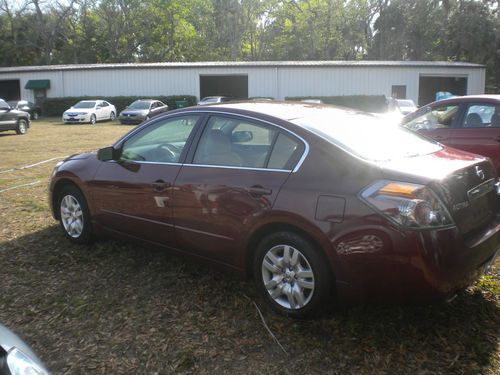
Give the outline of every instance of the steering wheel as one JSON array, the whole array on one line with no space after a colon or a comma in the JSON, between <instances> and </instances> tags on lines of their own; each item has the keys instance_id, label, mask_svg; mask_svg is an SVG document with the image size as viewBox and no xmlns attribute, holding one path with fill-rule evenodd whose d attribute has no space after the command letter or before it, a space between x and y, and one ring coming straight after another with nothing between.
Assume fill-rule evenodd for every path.
<instances>
[{"instance_id":1,"label":"steering wheel","mask_svg":"<svg viewBox=\"0 0 500 375\"><path fill-rule=\"evenodd\" d=\"M177 146L170 144L160 144L155 150L155 155L157 159L168 162L177 162L181 152L179 148Z\"/></svg>"}]
</instances>

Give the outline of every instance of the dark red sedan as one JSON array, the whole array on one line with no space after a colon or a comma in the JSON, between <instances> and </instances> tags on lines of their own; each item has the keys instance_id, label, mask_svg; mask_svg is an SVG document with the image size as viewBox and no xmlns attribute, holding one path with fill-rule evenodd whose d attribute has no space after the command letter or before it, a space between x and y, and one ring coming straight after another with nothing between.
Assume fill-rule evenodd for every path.
<instances>
[{"instance_id":1,"label":"dark red sedan","mask_svg":"<svg viewBox=\"0 0 500 375\"><path fill-rule=\"evenodd\" d=\"M448 146L490 157L500 174L500 95L478 95L471 96L456 97L428 104L403 119L403 125L411 130L415 130Z\"/></svg>"},{"instance_id":2,"label":"dark red sedan","mask_svg":"<svg viewBox=\"0 0 500 375\"><path fill-rule=\"evenodd\" d=\"M155 118L128 133L113 145L97 152L73 156L56 166L50 186L50 199L54 215L68 238L75 243L88 243L93 237L106 233L140 240L212 262L254 278L261 295L276 309L291 316L300 317L318 312L332 296L345 303L368 301L427 301L449 297L475 280L493 259L499 247L500 221L497 217L498 175L492 163L484 157L447 148L405 129L386 126L372 116L329 106L302 103L252 102L181 109Z\"/></svg>"}]
</instances>

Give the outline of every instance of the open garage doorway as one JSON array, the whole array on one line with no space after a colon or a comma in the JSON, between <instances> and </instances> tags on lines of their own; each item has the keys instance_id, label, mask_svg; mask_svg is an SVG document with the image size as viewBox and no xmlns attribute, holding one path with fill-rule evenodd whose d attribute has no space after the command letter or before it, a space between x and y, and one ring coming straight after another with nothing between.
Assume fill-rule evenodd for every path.
<instances>
[{"instance_id":1,"label":"open garage doorway","mask_svg":"<svg viewBox=\"0 0 500 375\"><path fill-rule=\"evenodd\" d=\"M20 80L0 80L0 98L6 100L6 101L11 100L19 100L21 99L20 94Z\"/></svg>"},{"instance_id":2,"label":"open garage doorway","mask_svg":"<svg viewBox=\"0 0 500 375\"><path fill-rule=\"evenodd\" d=\"M424 105L429 103L435 101L436 92L449 92L456 96L466 95L467 91L467 77L425 76L420 76L419 83L419 92L418 105Z\"/></svg>"},{"instance_id":3,"label":"open garage doorway","mask_svg":"<svg viewBox=\"0 0 500 375\"><path fill-rule=\"evenodd\" d=\"M200 75L200 99L209 96L226 96L233 100L236 99L244 99L248 98L248 75Z\"/></svg>"}]
</instances>

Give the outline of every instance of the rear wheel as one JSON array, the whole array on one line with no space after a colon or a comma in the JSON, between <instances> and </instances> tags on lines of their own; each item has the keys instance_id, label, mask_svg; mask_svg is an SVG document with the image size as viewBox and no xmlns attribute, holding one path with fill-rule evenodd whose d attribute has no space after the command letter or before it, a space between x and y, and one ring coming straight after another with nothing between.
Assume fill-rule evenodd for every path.
<instances>
[{"instance_id":1,"label":"rear wheel","mask_svg":"<svg viewBox=\"0 0 500 375\"><path fill-rule=\"evenodd\" d=\"M32 116L33 118L33 120L38 120L39 118L39 113L36 111L34 111Z\"/></svg>"},{"instance_id":2,"label":"rear wheel","mask_svg":"<svg viewBox=\"0 0 500 375\"><path fill-rule=\"evenodd\" d=\"M90 124L94 125L96 122L96 115L94 114L92 114L90 118Z\"/></svg>"},{"instance_id":3,"label":"rear wheel","mask_svg":"<svg viewBox=\"0 0 500 375\"><path fill-rule=\"evenodd\" d=\"M110 119L112 122L115 118L115 113L112 111L110 115Z\"/></svg>"},{"instance_id":4,"label":"rear wheel","mask_svg":"<svg viewBox=\"0 0 500 375\"><path fill-rule=\"evenodd\" d=\"M259 244L254 261L254 278L260 293L263 297L273 308L279 312L292 317L303 318L319 314L330 296L331 273L326 261L315 246L302 236L295 233L286 231L273 233L265 237Z\"/></svg>"},{"instance_id":5,"label":"rear wheel","mask_svg":"<svg viewBox=\"0 0 500 375\"><path fill-rule=\"evenodd\" d=\"M60 224L66 237L73 242L82 244L90 243L92 239L90 216L86 199L81 191L75 185L66 185L61 191L58 198L58 206L60 217Z\"/></svg>"},{"instance_id":6,"label":"rear wheel","mask_svg":"<svg viewBox=\"0 0 500 375\"><path fill-rule=\"evenodd\" d=\"M19 119L17 124L16 133L22 135L27 133L28 128L27 121L24 119Z\"/></svg>"}]
</instances>

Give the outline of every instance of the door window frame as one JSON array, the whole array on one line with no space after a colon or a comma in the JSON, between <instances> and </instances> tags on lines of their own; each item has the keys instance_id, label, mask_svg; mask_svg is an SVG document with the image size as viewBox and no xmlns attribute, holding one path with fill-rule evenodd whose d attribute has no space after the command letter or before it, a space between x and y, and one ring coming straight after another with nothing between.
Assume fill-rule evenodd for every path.
<instances>
[{"instance_id":1,"label":"door window frame","mask_svg":"<svg viewBox=\"0 0 500 375\"><path fill-rule=\"evenodd\" d=\"M147 128L157 125L160 122L164 122L174 120L181 117L189 117L195 115L200 116L193 127L193 129L187 139L185 145L177 162L158 162L134 160L128 161L126 163L149 164L181 165L184 164L191 148L193 144L193 141L198 133L200 128L203 128L207 116L206 113L198 111L190 111L176 114L168 117L163 117L154 121L138 127L131 132L120 139L112 147L120 151L120 155L124 145L128 140Z\"/></svg>"},{"instance_id":2,"label":"door window frame","mask_svg":"<svg viewBox=\"0 0 500 375\"><path fill-rule=\"evenodd\" d=\"M192 142L186 158L183 163L185 166L211 168L218 168L235 169L261 171L267 171L293 173L297 172L303 163L309 152L309 144L302 137L283 127L274 123L251 116L219 111L208 111L204 113L206 115L202 123L196 132L196 136ZM303 149L302 154L292 169L278 169L251 167L217 165L195 164L193 162L195 154L199 146L201 138L210 121L212 116L217 117L225 117L230 119L241 120L259 124L263 126L269 126L275 128L277 133L270 146L270 152L266 160L266 164L272 153L279 134L282 133L289 136L303 144Z\"/></svg>"}]
</instances>

